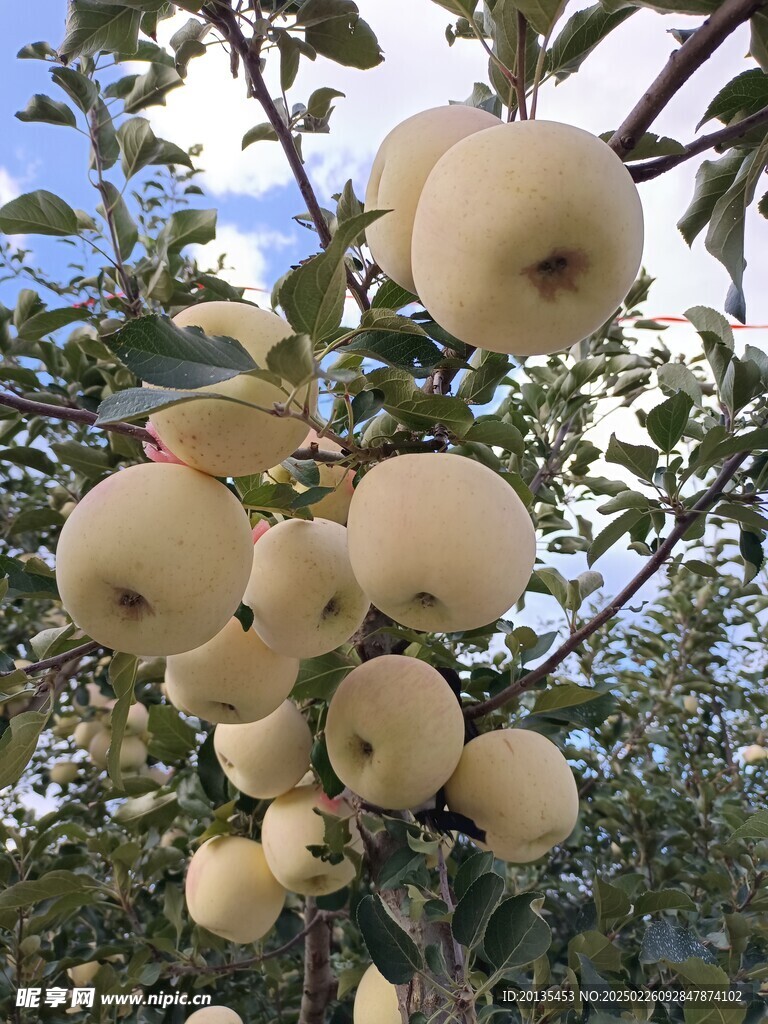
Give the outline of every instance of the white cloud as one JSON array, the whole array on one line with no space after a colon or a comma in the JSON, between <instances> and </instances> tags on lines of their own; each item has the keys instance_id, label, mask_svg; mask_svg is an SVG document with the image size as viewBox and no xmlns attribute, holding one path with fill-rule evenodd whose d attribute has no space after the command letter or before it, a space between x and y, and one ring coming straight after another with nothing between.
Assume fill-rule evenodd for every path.
<instances>
[{"instance_id":1,"label":"white cloud","mask_svg":"<svg viewBox=\"0 0 768 1024\"><path fill-rule=\"evenodd\" d=\"M291 237L269 228L258 229L252 232L244 232L236 225L228 223L218 225L216 238L207 244L191 246L190 250L203 270L215 268L220 255L225 254L224 268L217 275L232 285L257 289L268 289L272 282L269 270L268 250L282 249L292 241ZM255 296L255 300L262 304L262 300Z\"/></svg>"},{"instance_id":2,"label":"white cloud","mask_svg":"<svg viewBox=\"0 0 768 1024\"><path fill-rule=\"evenodd\" d=\"M10 173L7 169L0 165L0 205L4 204L11 200L20 194L21 190L19 183Z\"/></svg>"}]
</instances>

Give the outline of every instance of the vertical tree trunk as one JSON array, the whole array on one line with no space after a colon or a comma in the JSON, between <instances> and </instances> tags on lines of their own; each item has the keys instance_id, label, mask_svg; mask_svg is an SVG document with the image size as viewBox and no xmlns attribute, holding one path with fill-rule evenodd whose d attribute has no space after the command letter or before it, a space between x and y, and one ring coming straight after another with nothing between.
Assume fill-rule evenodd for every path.
<instances>
[{"instance_id":1,"label":"vertical tree trunk","mask_svg":"<svg viewBox=\"0 0 768 1024\"><path fill-rule=\"evenodd\" d=\"M304 977L299 1024L324 1024L326 1008L335 995L337 987L337 983L330 966L331 923L321 919L306 933L304 947ZM319 913L314 898L308 897L305 904L305 926L309 926Z\"/></svg>"}]
</instances>

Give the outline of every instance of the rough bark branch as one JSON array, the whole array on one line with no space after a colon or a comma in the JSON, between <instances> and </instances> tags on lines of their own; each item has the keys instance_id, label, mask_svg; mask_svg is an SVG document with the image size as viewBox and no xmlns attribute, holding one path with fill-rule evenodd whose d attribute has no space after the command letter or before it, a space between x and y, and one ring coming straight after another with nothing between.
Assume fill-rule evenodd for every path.
<instances>
[{"instance_id":1,"label":"rough bark branch","mask_svg":"<svg viewBox=\"0 0 768 1024\"><path fill-rule=\"evenodd\" d=\"M337 983L330 966L331 925L326 917L317 908L314 898L308 897L305 904L304 982L299 1020L299 1024L324 1024L326 1008L336 993Z\"/></svg>"},{"instance_id":2,"label":"rough bark branch","mask_svg":"<svg viewBox=\"0 0 768 1024\"><path fill-rule=\"evenodd\" d=\"M699 154L729 142L734 142L748 134L751 130L762 125L768 125L768 106L749 116L716 132L711 133L691 142L681 153L659 157L627 166L630 174L635 182L639 183L653 179Z\"/></svg>"},{"instance_id":3,"label":"rough bark branch","mask_svg":"<svg viewBox=\"0 0 768 1024\"><path fill-rule=\"evenodd\" d=\"M766 0L725 0L699 28L676 50L671 54L666 65L610 139L609 145L621 158L625 158L632 150L660 113L685 83L695 72L735 30L765 4Z\"/></svg>"},{"instance_id":4,"label":"rough bark branch","mask_svg":"<svg viewBox=\"0 0 768 1024\"><path fill-rule=\"evenodd\" d=\"M680 516L671 532L637 574L606 607L571 635L545 662L489 700L467 707L464 712L466 719L473 720L483 716L501 707L549 675L590 636L614 617L656 573L664 564L676 546L700 515L704 514L717 502L726 486L749 456L750 452L740 452L726 461L716 479L689 511Z\"/></svg>"},{"instance_id":5,"label":"rough bark branch","mask_svg":"<svg viewBox=\"0 0 768 1024\"><path fill-rule=\"evenodd\" d=\"M59 655L33 663L21 670L27 675L34 675L44 671L58 668L74 660L78 661L87 655L101 649L101 645L94 641L89 641ZM12 671L5 673L0 673L0 685L3 676L11 675Z\"/></svg>"},{"instance_id":6,"label":"rough bark branch","mask_svg":"<svg viewBox=\"0 0 768 1024\"><path fill-rule=\"evenodd\" d=\"M5 406L30 415L37 415L49 418L69 421L91 426L96 422L97 415L87 410L72 407L58 406L44 402L37 402L20 397L9 392L1 392L0 397L0 405ZM139 441L155 444L155 439L145 428L128 423L118 422L107 425L98 428L132 437Z\"/></svg>"}]
</instances>

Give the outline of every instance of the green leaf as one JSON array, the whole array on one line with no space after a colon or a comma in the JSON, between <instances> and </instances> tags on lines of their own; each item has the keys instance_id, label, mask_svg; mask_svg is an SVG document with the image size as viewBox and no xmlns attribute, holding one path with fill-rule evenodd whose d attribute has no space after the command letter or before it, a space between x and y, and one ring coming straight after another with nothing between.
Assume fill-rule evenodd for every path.
<instances>
[{"instance_id":1,"label":"green leaf","mask_svg":"<svg viewBox=\"0 0 768 1024\"><path fill-rule=\"evenodd\" d=\"M429 395L415 390L410 396L393 403L385 402L385 409L405 424L421 430L428 430L437 424L441 424L458 437L463 437L472 425L474 421L471 411L461 399L455 397L436 395Z\"/></svg>"},{"instance_id":2,"label":"green leaf","mask_svg":"<svg viewBox=\"0 0 768 1024\"><path fill-rule=\"evenodd\" d=\"M241 146L241 150L245 150L249 146L254 143L261 141L269 141L278 142L278 136L275 130L269 122L264 122L256 125L245 133L242 139Z\"/></svg>"},{"instance_id":3,"label":"green leaf","mask_svg":"<svg viewBox=\"0 0 768 1024\"><path fill-rule=\"evenodd\" d=\"M697 126L697 130L709 121L716 118L726 124L731 124L768 106L768 75L761 68L754 68L741 73L720 90L711 102Z\"/></svg>"},{"instance_id":4,"label":"green leaf","mask_svg":"<svg viewBox=\"0 0 768 1024\"><path fill-rule=\"evenodd\" d=\"M167 763L185 759L196 746L197 741L195 730L181 718L175 708L170 705L151 705L149 709L149 721L148 730L150 734L149 753Z\"/></svg>"},{"instance_id":5,"label":"green leaf","mask_svg":"<svg viewBox=\"0 0 768 1024\"><path fill-rule=\"evenodd\" d=\"M588 551L587 563L591 566L604 554L626 533L642 518L643 512L638 509L630 509L617 518L595 537Z\"/></svg>"},{"instance_id":6,"label":"green leaf","mask_svg":"<svg viewBox=\"0 0 768 1024\"><path fill-rule=\"evenodd\" d=\"M484 946L485 958L499 971L505 971L530 964L549 949L551 942L550 928L532 905L542 899L541 893L527 892L503 901L491 916L485 933Z\"/></svg>"},{"instance_id":7,"label":"green leaf","mask_svg":"<svg viewBox=\"0 0 768 1024\"><path fill-rule=\"evenodd\" d=\"M659 385L665 393L683 392L688 395L692 402L701 407L702 395L701 386L692 371L682 363L676 362L662 364L658 369L657 374Z\"/></svg>"},{"instance_id":8,"label":"green leaf","mask_svg":"<svg viewBox=\"0 0 768 1024\"><path fill-rule=\"evenodd\" d=\"M175 211L169 218L158 239L158 245L161 250L170 253L177 253L185 246L191 244L204 244L213 240L216 234L217 211L213 209L203 210L188 210Z\"/></svg>"},{"instance_id":9,"label":"green leaf","mask_svg":"<svg viewBox=\"0 0 768 1024\"><path fill-rule=\"evenodd\" d=\"M135 117L123 122L116 134L121 153L121 164L124 176L128 180L144 167L155 164L178 164L191 167L189 156L181 149L156 137L148 121L141 117Z\"/></svg>"},{"instance_id":10,"label":"green leaf","mask_svg":"<svg viewBox=\"0 0 768 1024\"><path fill-rule=\"evenodd\" d=\"M67 104L54 100L43 94L34 94L23 111L18 111L15 115L17 119L23 122L40 122L71 127L76 127L76 119L73 111Z\"/></svg>"},{"instance_id":11,"label":"green leaf","mask_svg":"<svg viewBox=\"0 0 768 1024\"><path fill-rule=\"evenodd\" d=\"M483 875L494 871L494 855L489 851L475 852L461 864L456 874L453 887L456 898L461 900L475 880Z\"/></svg>"},{"instance_id":12,"label":"green leaf","mask_svg":"<svg viewBox=\"0 0 768 1024\"><path fill-rule=\"evenodd\" d=\"M389 912L378 894L364 896L357 908L357 922L372 960L384 978L392 984L407 984L416 972L423 969L423 958L417 946L407 933L400 927Z\"/></svg>"},{"instance_id":13,"label":"green leaf","mask_svg":"<svg viewBox=\"0 0 768 1024\"><path fill-rule=\"evenodd\" d=\"M576 12L569 18L548 52L547 66L558 80L562 80L578 70L586 58L602 40L634 13L634 7L622 7L609 13L602 4L596 4Z\"/></svg>"},{"instance_id":14,"label":"green leaf","mask_svg":"<svg viewBox=\"0 0 768 1024\"><path fill-rule=\"evenodd\" d=\"M764 72L768 72L768 16L764 10L757 10L750 20L750 54Z\"/></svg>"},{"instance_id":15,"label":"green leaf","mask_svg":"<svg viewBox=\"0 0 768 1024\"><path fill-rule=\"evenodd\" d=\"M0 207L0 230L8 235L21 234L34 234L60 236L76 235L78 230L77 218L74 210L58 196L45 190L39 190L19 196Z\"/></svg>"},{"instance_id":16,"label":"green leaf","mask_svg":"<svg viewBox=\"0 0 768 1024\"><path fill-rule=\"evenodd\" d=\"M323 87L313 91L307 102L307 114L312 117L319 119L326 119L332 110L332 101L336 98L345 98L345 93L339 91L328 87Z\"/></svg>"},{"instance_id":17,"label":"green leaf","mask_svg":"<svg viewBox=\"0 0 768 1024\"><path fill-rule=\"evenodd\" d=\"M111 182L104 182L104 189L106 193L105 201L107 206L100 204L97 208L100 214L106 219L108 209L114 225L118 243L120 258L125 261L130 257L138 241L138 229L120 192Z\"/></svg>"},{"instance_id":18,"label":"green leaf","mask_svg":"<svg viewBox=\"0 0 768 1024\"><path fill-rule=\"evenodd\" d=\"M565 683L552 686L538 695L532 714L544 714L556 710L578 706L600 698L604 693L593 688L585 687L572 683Z\"/></svg>"},{"instance_id":19,"label":"green leaf","mask_svg":"<svg viewBox=\"0 0 768 1024\"><path fill-rule=\"evenodd\" d=\"M229 395L212 392L185 391L177 389L147 388L133 388L120 391L103 400L100 405L95 425L102 426L122 421L130 421L146 417L159 411L192 401L207 401L218 400L230 402L248 407L249 403L238 400Z\"/></svg>"},{"instance_id":20,"label":"green leaf","mask_svg":"<svg viewBox=\"0 0 768 1024\"><path fill-rule=\"evenodd\" d=\"M684 152L685 148L679 141L647 131L637 140L630 153L628 159L632 161L637 161L671 155L676 155ZM601 133L600 138L607 142L616 133L612 131Z\"/></svg>"},{"instance_id":21,"label":"green leaf","mask_svg":"<svg viewBox=\"0 0 768 1024\"><path fill-rule=\"evenodd\" d=\"M0 555L0 579L7 576L9 584L8 596L12 599L19 597L49 597L58 598L58 593L55 581L52 575L45 575L35 571L34 563L20 561L8 556Z\"/></svg>"},{"instance_id":22,"label":"green leaf","mask_svg":"<svg viewBox=\"0 0 768 1024\"><path fill-rule=\"evenodd\" d=\"M652 409L647 416L646 427L652 440L662 452L668 453L672 451L681 438L688 423L689 414L692 406L692 401L689 395L681 391Z\"/></svg>"},{"instance_id":23,"label":"green leaf","mask_svg":"<svg viewBox=\"0 0 768 1024\"><path fill-rule=\"evenodd\" d=\"M87 320L90 315L87 309L67 307L54 310L45 310L32 316L25 320L18 330L19 339L25 341L36 341L53 332L72 323Z\"/></svg>"},{"instance_id":24,"label":"green leaf","mask_svg":"<svg viewBox=\"0 0 768 1024\"><path fill-rule=\"evenodd\" d=\"M10 719L8 727L0 738L0 790L17 783L34 753L41 732L48 720L49 713L40 711L24 711ZM12 886L0 894L0 910L9 909L13 906L11 894L18 890L18 886ZM0 556L0 562L7 560ZM31 885L35 883L17 883Z\"/></svg>"},{"instance_id":25,"label":"green leaf","mask_svg":"<svg viewBox=\"0 0 768 1024\"><path fill-rule=\"evenodd\" d=\"M119 148L113 121L106 103L99 97L90 118L99 155L99 160L102 170L110 169L116 162L119 156ZM92 169L96 167L96 155L92 152L90 165ZM113 190L114 186L107 182Z\"/></svg>"},{"instance_id":26,"label":"green leaf","mask_svg":"<svg viewBox=\"0 0 768 1024\"><path fill-rule=\"evenodd\" d=\"M654 892L650 891L645 892L635 899L633 909L633 916L643 916L665 910L677 910L696 911L696 905L690 897L683 891L669 888Z\"/></svg>"},{"instance_id":27,"label":"green leaf","mask_svg":"<svg viewBox=\"0 0 768 1024\"><path fill-rule=\"evenodd\" d=\"M562 0L516 0L515 5L539 35L549 35L565 4Z\"/></svg>"},{"instance_id":28,"label":"green leaf","mask_svg":"<svg viewBox=\"0 0 768 1024\"><path fill-rule=\"evenodd\" d=\"M557 600L561 607L565 608L567 604L568 594L568 582L558 570L554 568L543 567L536 570L535 575L541 581L552 596Z\"/></svg>"},{"instance_id":29,"label":"green leaf","mask_svg":"<svg viewBox=\"0 0 768 1024\"><path fill-rule=\"evenodd\" d=\"M331 798L338 796L344 791L345 787L334 771L329 758L324 734L314 739L310 756L311 765L318 777L324 793Z\"/></svg>"},{"instance_id":30,"label":"green leaf","mask_svg":"<svg viewBox=\"0 0 768 1024\"><path fill-rule=\"evenodd\" d=\"M124 98L124 113L133 113L152 105L165 105L167 93L183 84L183 80L176 70L163 64L153 63L146 74L137 77L130 91Z\"/></svg>"},{"instance_id":31,"label":"green leaf","mask_svg":"<svg viewBox=\"0 0 768 1024\"><path fill-rule=\"evenodd\" d=\"M51 448L60 463L70 467L88 479L99 479L110 467L110 458L107 450L90 445L81 444L74 441L52 443Z\"/></svg>"},{"instance_id":32,"label":"green leaf","mask_svg":"<svg viewBox=\"0 0 768 1024\"><path fill-rule=\"evenodd\" d=\"M686 211L678 222L677 226L687 244L691 246L693 242L710 220L717 203L733 184L737 174L745 159L744 153L737 150L717 160L702 162L696 173L694 194Z\"/></svg>"},{"instance_id":33,"label":"green leaf","mask_svg":"<svg viewBox=\"0 0 768 1024\"><path fill-rule=\"evenodd\" d=\"M304 41L318 53L342 65L362 69L368 69L380 64L383 58L376 36L368 24L360 18L357 5L351 0L304 0L295 23L306 26Z\"/></svg>"},{"instance_id":34,"label":"green leaf","mask_svg":"<svg viewBox=\"0 0 768 1024\"><path fill-rule=\"evenodd\" d=\"M379 308L397 311L417 301L415 296L390 279L386 279L378 289L371 303L371 308Z\"/></svg>"},{"instance_id":35,"label":"green leaf","mask_svg":"<svg viewBox=\"0 0 768 1024\"><path fill-rule=\"evenodd\" d=\"M6 462L34 469L46 475L50 475L54 469L53 465L47 455L41 449L21 447L13 447L0 450L0 461Z\"/></svg>"},{"instance_id":36,"label":"green leaf","mask_svg":"<svg viewBox=\"0 0 768 1024\"><path fill-rule=\"evenodd\" d=\"M694 933L683 928L675 926L666 920L651 922L644 935L639 955L640 963L651 964L664 961L678 965L691 958L714 962L713 954L698 940Z\"/></svg>"},{"instance_id":37,"label":"green leaf","mask_svg":"<svg viewBox=\"0 0 768 1024\"><path fill-rule=\"evenodd\" d=\"M301 661L299 673L291 695L292 700L299 701L311 699L328 701L340 683L357 664L339 652L335 651L318 657Z\"/></svg>"},{"instance_id":38,"label":"green leaf","mask_svg":"<svg viewBox=\"0 0 768 1024\"><path fill-rule=\"evenodd\" d=\"M126 366L141 379L158 387L185 389L194 389L216 384L257 368L251 356L239 342L232 338L206 335L197 327L180 328L170 319L159 314L150 314L130 321L108 339L111 349Z\"/></svg>"},{"instance_id":39,"label":"green leaf","mask_svg":"<svg viewBox=\"0 0 768 1024\"><path fill-rule=\"evenodd\" d=\"M472 356L470 362L472 368L463 375L456 392L456 396L471 404L483 405L491 401L495 394L497 386L507 375L511 368L511 363L507 355L478 350Z\"/></svg>"},{"instance_id":40,"label":"green leaf","mask_svg":"<svg viewBox=\"0 0 768 1024\"><path fill-rule=\"evenodd\" d=\"M315 375L315 364L313 353L312 342L307 334L298 334L284 338L269 350L266 359L268 369L284 381L296 386L312 380Z\"/></svg>"},{"instance_id":41,"label":"green leaf","mask_svg":"<svg viewBox=\"0 0 768 1024\"><path fill-rule=\"evenodd\" d=\"M631 908L631 904L628 896L622 889L597 877L594 888L594 896L598 919L602 928L610 928L616 923L629 915Z\"/></svg>"},{"instance_id":42,"label":"green leaf","mask_svg":"<svg viewBox=\"0 0 768 1024\"><path fill-rule=\"evenodd\" d=\"M520 431L510 423L494 419L475 421L471 428L464 436L464 440L498 447L522 457L524 453L524 442Z\"/></svg>"},{"instance_id":43,"label":"green leaf","mask_svg":"<svg viewBox=\"0 0 768 1024\"><path fill-rule=\"evenodd\" d=\"M98 89L95 83L85 75L75 69L63 67L56 67L51 70L52 80L61 88L62 88L84 113L88 113L98 100Z\"/></svg>"},{"instance_id":44,"label":"green leaf","mask_svg":"<svg viewBox=\"0 0 768 1024\"><path fill-rule=\"evenodd\" d=\"M122 788L122 772L120 762L121 747L128 715L133 698L134 688L138 666L138 658L134 655L115 653L112 658L109 668L109 680L117 699L110 715L111 738L107 758L107 772L117 790Z\"/></svg>"},{"instance_id":45,"label":"green leaf","mask_svg":"<svg viewBox=\"0 0 768 1024\"><path fill-rule=\"evenodd\" d=\"M740 532L739 549L745 564L744 581L745 585L753 579L761 569L765 559L763 547L762 536L749 530L743 529Z\"/></svg>"},{"instance_id":46,"label":"green leaf","mask_svg":"<svg viewBox=\"0 0 768 1024\"><path fill-rule=\"evenodd\" d=\"M733 357L729 362L720 384L720 397L730 412L732 417L754 399L762 393L762 380L759 366L751 360L743 360Z\"/></svg>"},{"instance_id":47,"label":"green leaf","mask_svg":"<svg viewBox=\"0 0 768 1024\"><path fill-rule=\"evenodd\" d=\"M620 440L612 433L605 456L605 461L623 466L641 479L652 483L654 473L658 463L658 452L648 446L634 445Z\"/></svg>"},{"instance_id":48,"label":"green leaf","mask_svg":"<svg viewBox=\"0 0 768 1024\"><path fill-rule=\"evenodd\" d=\"M482 941L488 921L502 898L505 888L505 880L495 873L484 873L474 880L459 900L455 909L451 927L456 940L469 949L473 948Z\"/></svg>"},{"instance_id":49,"label":"green leaf","mask_svg":"<svg viewBox=\"0 0 768 1024\"><path fill-rule=\"evenodd\" d=\"M56 870L47 873L38 879L19 882L6 888L0 895L0 911L13 910L23 910L42 902L63 895L82 893L101 888L101 883L96 879L86 874L79 874L66 870Z\"/></svg>"},{"instance_id":50,"label":"green leaf","mask_svg":"<svg viewBox=\"0 0 768 1024\"><path fill-rule=\"evenodd\" d=\"M768 810L762 810L750 816L738 829L736 829L730 837L730 841L739 840L759 840L768 839Z\"/></svg>"},{"instance_id":51,"label":"green leaf","mask_svg":"<svg viewBox=\"0 0 768 1024\"><path fill-rule=\"evenodd\" d=\"M65 38L58 48L58 54L68 62L74 58L93 54L101 50L117 51L123 54L136 53L141 14L139 10L133 10L123 5L102 3L98 0L70 0L66 23Z\"/></svg>"},{"instance_id":52,"label":"green leaf","mask_svg":"<svg viewBox=\"0 0 768 1024\"><path fill-rule=\"evenodd\" d=\"M354 424L359 424L371 418L383 408L384 400L384 393L376 388L362 391L353 397L351 404L353 420Z\"/></svg>"},{"instance_id":53,"label":"green leaf","mask_svg":"<svg viewBox=\"0 0 768 1024\"><path fill-rule=\"evenodd\" d=\"M355 331L354 340L344 346L344 351L358 353L407 370L417 377L428 375L443 358L442 352L415 321L396 314L390 310L378 308L367 310L363 315L359 329Z\"/></svg>"}]
</instances>

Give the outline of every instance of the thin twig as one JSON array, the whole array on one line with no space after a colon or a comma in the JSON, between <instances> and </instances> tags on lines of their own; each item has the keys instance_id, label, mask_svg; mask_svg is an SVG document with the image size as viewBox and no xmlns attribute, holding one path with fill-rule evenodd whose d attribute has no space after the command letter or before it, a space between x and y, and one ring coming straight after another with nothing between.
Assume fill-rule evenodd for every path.
<instances>
[{"instance_id":1,"label":"thin twig","mask_svg":"<svg viewBox=\"0 0 768 1024\"><path fill-rule=\"evenodd\" d=\"M737 27L745 22L758 10L765 5L766 0L725 0L699 28L689 36L681 46L671 54L666 65L610 139L609 145L621 158L625 158L632 150L660 113L685 83Z\"/></svg>"},{"instance_id":2,"label":"thin twig","mask_svg":"<svg viewBox=\"0 0 768 1024\"><path fill-rule=\"evenodd\" d=\"M27 676L36 674L65 665L70 661L80 660L87 655L101 649L102 645L94 641L89 641L77 647L73 648L59 655L25 666L22 670ZM0 677L9 675L18 670L14 669L12 672L0 673Z\"/></svg>"},{"instance_id":3,"label":"thin twig","mask_svg":"<svg viewBox=\"0 0 768 1024\"><path fill-rule=\"evenodd\" d=\"M655 574L667 560L678 543L700 516L708 511L719 499L725 487L731 480L750 453L741 451L726 461L716 479L689 511L678 517L676 525L639 572L607 606L575 632L541 665L488 700L465 708L464 717L472 721L501 707L549 675L590 636L616 615Z\"/></svg>"},{"instance_id":4,"label":"thin twig","mask_svg":"<svg viewBox=\"0 0 768 1024\"><path fill-rule=\"evenodd\" d=\"M574 417L571 417L561 425L554 439L549 453L545 461L537 471L529 486L532 493L537 495L542 486L556 473L560 465L558 456L565 440L573 425Z\"/></svg>"},{"instance_id":5,"label":"thin twig","mask_svg":"<svg viewBox=\"0 0 768 1024\"><path fill-rule=\"evenodd\" d=\"M526 96L526 48L528 25L527 20L522 12L518 10L517 15L517 34L515 80L515 86L520 120L528 120Z\"/></svg>"},{"instance_id":6,"label":"thin twig","mask_svg":"<svg viewBox=\"0 0 768 1024\"><path fill-rule=\"evenodd\" d=\"M649 181L699 154L728 142L734 142L746 135L754 128L768 123L768 105L753 114L716 132L703 136L687 145L682 152L652 159L628 166L629 172L635 182Z\"/></svg>"},{"instance_id":7,"label":"thin twig","mask_svg":"<svg viewBox=\"0 0 768 1024\"><path fill-rule=\"evenodd\" d=\"M0 395L0 405L15 409L23 413L74 422L89 426L93 426L97 418L97 414L78 408L58 406L48 403L29 400L4 391ZM148 442L154 445L157 441L148 431L141 427L123 422L118 422L106 425L99 425L100 429L132 437L141 442Z\"/></svg>"}]
</instances>

